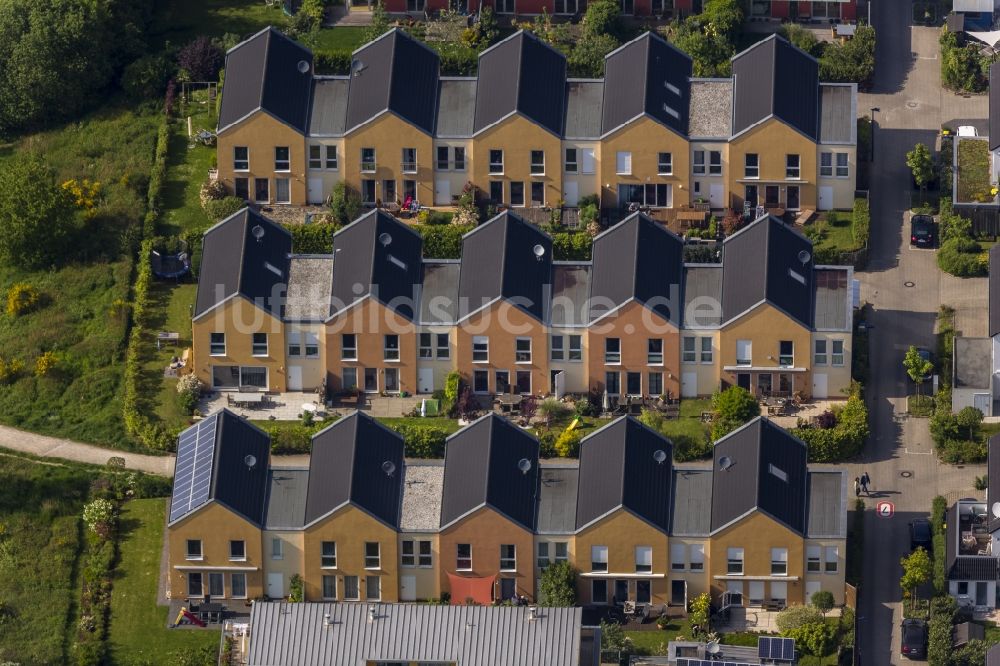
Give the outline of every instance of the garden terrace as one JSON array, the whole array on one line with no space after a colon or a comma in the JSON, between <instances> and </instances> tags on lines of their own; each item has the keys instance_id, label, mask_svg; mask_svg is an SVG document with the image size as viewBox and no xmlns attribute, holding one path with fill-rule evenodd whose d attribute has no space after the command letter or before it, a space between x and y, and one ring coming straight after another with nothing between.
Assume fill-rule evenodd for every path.
<instances>
[{"instance_id":1,"label":"garden terrace","mask_svg":"<svg viewBox=\"0 0 1000 666\"><path fill-rule=\"evenodd\" d=\"M993 181L993 164L988 142L985 138L977 137L960 137L956 145L955 198L955 203L996 203L996 196L992 191Z\"/></svg>"}]
</instances>

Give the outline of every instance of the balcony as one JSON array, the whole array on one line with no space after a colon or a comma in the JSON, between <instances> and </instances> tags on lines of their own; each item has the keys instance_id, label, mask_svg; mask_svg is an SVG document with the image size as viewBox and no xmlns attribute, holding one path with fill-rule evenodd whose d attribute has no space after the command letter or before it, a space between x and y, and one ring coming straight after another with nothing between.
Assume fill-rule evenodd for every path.
<instances>
[{"instance_id":1,"label":"balcony","mask_svg":"<svg viewBox=\"0 0 1000 666\"><path fill-rule=\"evenodd\" d=\"M401 162L401 169L403 173L417 173L417 162Z\"/></svg>"},{"instance_id":2,"label":"balcony","mask_svg":"<svg viewBox=\"0 0 1000 666\"><path fill-rule=\"evenodd\" d=\"M360 169L362 173L374 173L376 170L376 163L374 160L370 161L364 161L364 160L360 162Z\"/></svg>"}]
</instances>

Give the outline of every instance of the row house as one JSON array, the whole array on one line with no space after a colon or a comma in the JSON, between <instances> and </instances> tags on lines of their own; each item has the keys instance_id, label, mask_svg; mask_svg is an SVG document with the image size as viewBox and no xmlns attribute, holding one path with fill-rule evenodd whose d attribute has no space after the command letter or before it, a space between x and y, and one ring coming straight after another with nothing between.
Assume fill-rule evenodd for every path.
<instances>
[{"instance_id":1,"label":"row house","mask_svg":"<svg viewBox=\"0 0 1000 666\"><path fill-rule=\"evenodd\" d=\"M603 79L567 79L566 57L530 33L520 31L480 53L477 76L442 76L438 54L397 28L354 51L349 76L314 75L312 52L269 27L229 51L218 125L218 177L231 193L259 205L323 204L339 182L349 186L368 207L453 206L468 182L495 205L511 208L576 207L583 197L598 196L602 208L620 211L635 206L661 211L700 202L720 210L759 206L785 211L852 208L856 153L857 88L854 84L821 83L817 61L779 36L771 36L734 57L729 79L693 78L691 58L650 31L607 54Z\"/></svg>"},{"instance_id":2,"label":"row house","mask_svg":"<svg viewBox=\"0 0 1000 666\"><path fill-rule=\"evenodd\" d=\"M576 568L580 605L635 603L685 607L691 597L708 591L718 605L804 604L816 590L827 590L843 603L847 480L842 469L809 469L805 444L761 417L718 441L710 464L674 466L671 442L631 417L620 417L582 439L579 461L540 461L538 440L501 416L489 414L448 437L444 460L405 460L401 436L357 411L315 434L308 468L269 468L267 435L225 409L180 435L168 530L169 556L168 596L177 599L281 599L290 595L292 577L301 576L304 600L390 602L450 598L453 604L488 603L516 598L536 599L540 573L554 562L567 561Z\"/></svg>"}]
</instances>

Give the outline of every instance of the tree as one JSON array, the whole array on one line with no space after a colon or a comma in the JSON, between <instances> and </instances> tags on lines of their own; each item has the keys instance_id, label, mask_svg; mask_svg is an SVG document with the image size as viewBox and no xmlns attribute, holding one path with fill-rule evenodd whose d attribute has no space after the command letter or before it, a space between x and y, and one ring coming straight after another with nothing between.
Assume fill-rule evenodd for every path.
<instances>
[{"instance_id":1,"label":"tree","mask_svg":"<svg viewBox=\"0 0 1000 666\"><path fill-rule=\"evenodd\" d=\"M692 631L696 636L701 635L705 635L711 630L710 621L711 601L708 593L702 593L690 601L689 606L689 619L692 627Z\"/></svg>"},{"instance_id":2,"label":"tree","mask_svg":"<svg viewBox=\"0 0 1000 666\"><path fill-rule=\"evenodd\" d=\"M775 620L779 631L784 634L807 625L823 622L822 614L817 607L796 605L788 607L779 612Z\"/></svg>"},{"instance_id":3,"label":"tree","mask_svg":"<svg viewBox=\"0 0 1000 666\"><path fill-rule=\"evenodd\" d=\"M730 59L735 52L735 46L728 41L725 35L709 30L697 19L690 17L683 21L676 21L670 26L669 39L675 46L689 55L693 61L693 72L695 76L702 77L729 76L731 72Z\"/></svg>"},{"instance_id":4,"label":"tree","mask_svg":"<svg viewBox=\"0 0 1000 666\"><path fill-rule=\"evenodd\" d=\"M378 38L390 29L390 20L389 15L382 0L378 0L372 11L372 20L370 24L364 28L363 35L363 41L368 42Z\"/></svg>"},{"instance_id":5,"label":"tree","mask_svg":"<svg viewBox=\"0 0 1000 666\"><path fill-rule=\"evenodd\" d=\"M576 571L568 561L563 560L549 564L542 572L539 581L539 596L538 605L548 607L573 607L576 602Z\"/></svg>"},{"instance_id":6,"label":"tree","mask_svg":"<svg viewBox=\"0 0 1000 666\"><path fill-rule=\"evenodd\" d=\"M821 590L816 592L812 595L810 600L811 604L825 616L835 605L835 601L831 592L827 590Z\"/></svg>"},{"instance_id":7,"label":"tree","mask_svg":"<svg viewBox=\"0 0 1000 666\"><path fill-rule=\"evenodd\" d=\"M69 192L57 185L54 171L35 155L17 156L0 169L0 226L4 231L0 236L0 257L23 268L34 269L52 266L66 259L67 250L78 229L79 215Z\"/></svg>"},{"instance_id":8,"label":"tree","mask_svg":"<svg viewBox=\"0 0 1000 666\"><path fill-rule=\"evenodd\" d=\"M622 37L623 26L621 16L620 4L614 0L597 0L588 5L583 20L583 32L585 37L608 35L617 41Z\"/></svg>"},{"instance_id":9,"label":"tree","mask_svg":"<svg viewBox=\"0 0 1000 666\"><path fill-rule=\"evenodd\" d=\"M142 102L161 98L167 83L174 71L173 64L168 58L161 55L147 55L134 61L126 67L121 78L121 86L123 90L133 101Z\"/></svg>"},{"instance_id":10,"label":"tree","mask_svg":"<svg viewBox=\"0 0 1000 666\"><path fill-rule=\"evenodd\" d=\"M701 23L706 26L706 32L721 35L732 44L738 38L740 29L744 18L744 13L741 5L738 0L707 0L704 4L703 11L698 18Z\"/></svg>"},{"instance_id":11,"label":"tree","mask_svg":"<svg viewBox=\"0 0 1000 666\"><path fill-rule=\"evenodd\" d=\"M612 36L608 34L585 34L572 50L567 58L567 64L571 75L586 78L599 78L603 76L605 56L619 46L619 42ZM583 214L581 208L581 219Z\"/></svg>"},{"instance_id":12,"label":"tree","mask_svg":"<svg viewBox=\"0 0 1000 666\"><path fill-rule=\"evenodd\" d=\"M178 65L187 75L189 81L216 81L224 60L224 56L220 48L208 37L203 35L196 38L181 48L177 57Z\"/></svg>"},{"instance_id":13,"label":"tree","mask_svg":"<svg viewBox=\"0 0 1000 666\"><path fill-rule=\"evenodd\" d=\"M926 145L922 143L917 143L914 148L906 154L906 164L911 170L914 183L919 187L922 194L927 186L934 178L933 160L930 151Z\"/></svg>"},{"instance_id":14,"label":"tree","mask_svg":"<svg viewBox=\"0 0 1000 666\"><path fill-rule=\"evenodd\" d=\"M331 213L339 224L344 225L348 224L356 218L361 209L361 200L359 195L343 181L338 181L333 188L330 200L330 207Z\"/></svg>"},{"instance_id":15,"label":"tree","mask_svg":"<svg viewBox=\"0 0 1000 666\"><path fill-rule=\"evenodd\" d=\"M873 76L875 64L875 29L867 25L859 25L853 38L844 43L833 43L827 44L820 59L820 77L821 81L862 83L869 81Z\"/></svg>"},{"instance_id":16,"label":"tree","mask_svg":"<svg viewBox=\"0 0 1000 666\"><path fill-rule=\"evenodd\" d=\"M820 55L823 48L819 41L812 32L795 23L784 24L778 32L791 43L798 48L815 57Z\"/></svg>"},{"instance_id":17,"label":"tree","mask_svg":"<svg viewBox=\"0 0 1000 666\"><path fill-rule=\"evenodd\" d=\"M713 395L712 402L715 412L712 424L711 435L713 440L717 440L760 415L760 408L755 398L745 389L735 385Z\"/></svg>"},{"instance_id":18,"label":"tree","mask_svg":"<svg viewBox=\"0 0 1000 666\"><path fill-rule=\"evenodd\" d=\"M902 558L900 562L903 567L903 574L900 580L900 585L905 596L910 597L911 601L911 607L915 606L917 594L917 588L930 580L932 569L931 559L927 551L920 547L907 556Z\"/></svg>"},{"instance_id":19,"label":"tree","mask_svg":"<svg viewBox=\"0 0 1000 666\"><path fill-rule=\"evenodd\" d=\"M903 364L907 374L917 387L917 394L920 395L920 387L925 377L933 371L933 365L929 360L925 360L920 354L916 347L911 345L905 354Z\"/></svg>"}]
</instances>

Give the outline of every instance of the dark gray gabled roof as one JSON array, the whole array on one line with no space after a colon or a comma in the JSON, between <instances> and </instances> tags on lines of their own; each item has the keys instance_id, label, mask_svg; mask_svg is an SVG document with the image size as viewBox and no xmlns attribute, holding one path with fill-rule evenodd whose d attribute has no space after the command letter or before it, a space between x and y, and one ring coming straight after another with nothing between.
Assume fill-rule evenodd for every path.
<instances>
[{"instance_id":1,"label":"dark gray gabled roof","mask_svg":"<svg viewBox=\"0 0 1000 666\"><path fill-rule=\"evenodd\" d=\"M476 133L517 112L556 135L562 136L565 110L566 59L563 55L531 33L521 30L479 54L474 129Z\"/></svg>"},{"instance_id":2,"label":"dark gray gabled roof","mask_svg":"<svg viewBox=\"0 0 1000 666\"><path fill-rule=\"evenodd\" d=\"M209 416L181 433L178 439L169 522L174 523L212 501L220 503L258 527L263 525L268 484L268 468L270 440L267 434L230 411L224 409Z\"/></svg>"},{"instance_id":3,"label":"dark gray gabled roof","mask_svg":"<svg viewBox=\"0 0 1000 666\"><path fill-rule=\"evenodd\" d=\"M539 320L543 321L551 278L552 238L512 212L505 211L465 235L463 241L459 282L460 320L496 300L505 299ZM542 252L540 259L535 253L536 246L541 246Z\"/></svg>"},{"instance_id":4,"label":"dark gray gabled roof","mask_svg":"<svg viewBox=\"0 0 1000 666\"><path fill-rule=\"evenodd\" d=\"M812 328L813 322L814 273L811 242L773 216L764 216L726 239L723 244L723 281L722 296L723 322L729 322L745 313L758 304L765 301L775 306L807 328Z\"/></svg>"},{"instance_id":5,"label":"dark gray gabled roof","mask_svg":"<svg viewBox=\"0 0 1000 666\"><path fill-rule=\"evenodd\" d=\"M221 131L257 111L262 110L304 134L308 127L313 79L313 55L308 49L287 37L272 27L268 27L233 48L227 53L225 67L225 83L219 115L218 130Z\"/></svg>"},{"instance_id":6,"label":"dark gray gabled roof","mask_svg":"<svg viewBox=\"0 0 1000 666\"><path fill-rule=\"evenodd\" d=\"M989 259L988 302L988 316L989 336L992 337L1000 334L1000 244L995 244L990 248ZM1000 88L1000 82L998 82L998 88Z\"/></svg>"},{"instance_id":7,"label":"dark gray gabled roof","mask_svg":"<svg viewBox=\"0 0 1000 666\"><path fill-rule=\"evenodd\" d=\"M591 272L590 309L592 318L597 319L633 299L644 304L663 318L679 326L683 307L681 287L683 275L683 241L664 227L642 213L636 213L596 237L593 244L593 268Z\"/></svg>"},{"instance_id":8,"label":"dark gray gabled roof","mask_svg":"<svg viewBox=\"0 0 1000 666\"><path fill-rule=\"evenodd\" d=\"M415 319L415 304L423 274L422 254L422 237L411 228L380 210L372 210L337 232L333 240L334 255L331 294L331 314L337 313L368 295L407 319Z\"/></svg>"},{"instance_id":9,"label":"dark gray gabled roof","mask_svg":"<svg viewBox=\"0 0 1000 666\"><path fill-rule=\"evenodd\" d=\"M276 317L282 318L286 287L289 279L291 236L284 228L249 208L245 208L207 230L203 236L201 265L194 316L199 316L235 295L241 295Z\"/></svg>"},{"instance_id":10,"label":"dark gray gabled roof","mask_svg":"<svg viewBox=\"0 0 1000 666\"><path fill-rule=\"evenodd\" d=\"M348 131L371 120L385 111L391 112L430 135L434 132L436 113L439 70L439 58L434 51L398 28L395 28L358 49L352 56L352 71L347 109L346 126Z\"/></svg>"},{"instance_id":11,"label":"dark gray gabled roof","mask_svg":"<svg viewBox=\"0 0 1000 666\"><path fill-rule=\"evenodd\" d=\"M804 443L763 417L759 417L744 426L730 433L715 444L713 455L713 481L711 529L713 533L725 528L754 511L762 512L799 535L805 536L807 529L807 449Z\"/></svg>"},{"instance_id":12,"label":"dark gray gabled roof","mask_svg":"<svg viewBox=\"0 0 1000 666\"><path fill-rule=\"evenodd\" d=\"M313 436L304 522L308 525L347 504L355 506L393 528L398 528L402 493L404 443L400 435L377 422L374 418L355 411Z\"/></svg>"},{"instance_id":13,"label":"dark gray gabled roof","mask_svg":"<svg viewBox=\"0 0 1000 666\"><path fill-rule=\"evenodd\" d=\"M687 136L690 95L689 78L692 74L692 59L655 33L647 32L605 56L605 77L602 128L602 135L610 132L643 114L648 115L683 136Z\"/></svg>"},{"instance_id":14,"label":"dark gray gabled roof","mask_svg":"<svg viewBox=\"0 0 1000 666\"><path fill-rule=\"evenodd\" d=\"M670 441L632 417L628 416L618 419L590 434L581 441L580 454L579 490L577 494L576 525L578 530L618 509L623 508L666 533L670 526L673 475L672 464L672 445ZM661 450L663 458L661 462L656 459Z\"/></svg>"},{"instance_id":15,"label":"dark gray gabled roof","mask_svg":"<svg viewBox=\"0 0 1000 666\"><path fill-rule=\"evenodd\" d=\"M814 141L819 137L819 86L818 61L779 36L773 35L735 56L732 61L734 87L733 116L733 135L738 134L772 116L798 130Z\"/></svg>"},{"instance_id":16,"label":"dark gray gabled roof","mask_svg":"<svg viewBox=\"0 0 1000 666\"><path fill-rule=\"evenodd\" d=\"M489 507L532 532L536 526L540 476L538 458L539 445L535 438L500 416L490 413L449 437L446 444L444 481L441 508L441 528L445 527L480 507ZM524 458L531 466L525 474L518 466Z\"/></svg>"},{"instance_id":17,"label":"dark gray gabled roof","mask_svg":"<svg viewBox=\"0 0 1000 666\"><path fill-rule=\"evenodd\" d=\"M996 502L1000 502L1000 435L992 435L988 441L988 458L986 502L989 519L988 529L991 534L1000 528L1000 519L993 515L992 507Z\"/></svg>"},{"instance_id":18,"label":"dark gray gabled roof","mask_svg":"<svg viewBox=\"0 0 1000 666\"><path fill-rule=\"evenodd\" d=\"M989 146L991 151L1000 147L1000 62L995 62L990 66L989 79L990 77L989 96Z\"/></svg>"}]
</instances>

